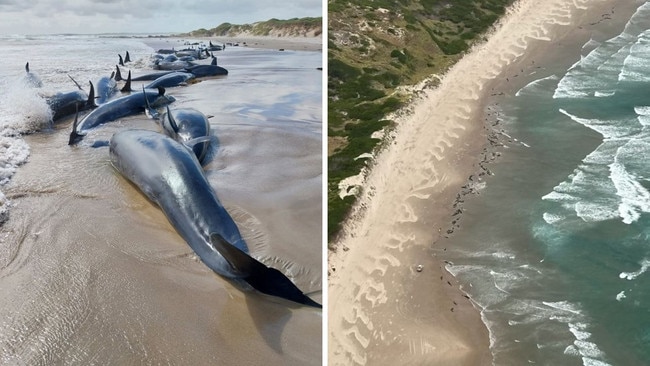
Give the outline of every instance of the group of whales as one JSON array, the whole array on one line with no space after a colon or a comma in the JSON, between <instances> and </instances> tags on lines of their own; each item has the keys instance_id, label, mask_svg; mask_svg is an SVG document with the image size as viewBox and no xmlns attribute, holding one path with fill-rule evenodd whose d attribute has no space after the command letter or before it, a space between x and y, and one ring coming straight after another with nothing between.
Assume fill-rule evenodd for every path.
<instances>
[{"instance_id":1,"label":"group of whales","mask_svg":"<svg viewBox=\"0 0 650 366\"><path fill-rule=\"evenodd\" d=\"M252 288L264 294L282 298L301 304L321 308L319 304L307 296L283 273L260 262L248 254L249 250L236 224L219 200L203 171L202 165L209 149L212 139L208 117L194 108L170 109L168 105L176 100L165 93L165 86L152 84L157 80L173 73L157 73L157 77L152 76L152 83L142 87L142 91L132 92L130 72L121 91L130 95L110 99L118 90L117 82L123 80L118 66L110 77L103 77L98 81L96 91L92 81L87 95L77 83L78 90L67 93L60 93L47 98L55 119L76 113L68 145L75 144L82 139L86 131L101 124L146 111L151 118L158 119L164 133L149 130L135 129L122 130L114 134L108 143L111 164L124 177L135 185L142 193L159 206L179 234L211 270L245 288ZM28 83L40 88L40 79L30 72L28 62L26 68ZM79 121L79 112L88 109L92 110ZM166 107L166 112L159 116L155 110L160 107ZM120 61L131 61L129 53ZM195 66L217 66L213 56L213 64Z\"/></svg>"}]
</instances>

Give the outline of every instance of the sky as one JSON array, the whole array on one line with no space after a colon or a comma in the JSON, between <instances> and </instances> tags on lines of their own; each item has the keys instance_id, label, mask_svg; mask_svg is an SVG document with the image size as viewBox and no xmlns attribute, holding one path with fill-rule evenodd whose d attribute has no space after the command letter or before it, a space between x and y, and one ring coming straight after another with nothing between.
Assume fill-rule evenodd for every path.
<instances>
[{"instance_id":1,"label":"sky","mask_svg":"<svg viewBox=\"0 0 650 366\"><path fill-rule=\"evenodd\" d=\"M244 24L267 20L273 18L284 19L322 16L323 0L206 0L0 0L0 35L16 34L103 33L146 33L151 34L187 32L202 28L211 29L225 22L235 24Z\"/></svg>"}]
</instances>

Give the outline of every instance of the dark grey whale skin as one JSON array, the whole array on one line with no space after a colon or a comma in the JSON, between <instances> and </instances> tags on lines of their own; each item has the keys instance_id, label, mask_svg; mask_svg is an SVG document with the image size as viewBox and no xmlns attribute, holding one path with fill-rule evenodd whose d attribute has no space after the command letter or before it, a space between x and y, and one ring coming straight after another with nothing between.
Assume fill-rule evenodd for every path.
<instances>
[{"instance_id":1,"label":"dark grey whale skin","mask_svg":"<svg viewBox=\"0 0 650 366\"><path fill-rule=\"evenodd\" d=\"M301 292L284 274L274 268L270 268L248 255L248 248L242 237L236 224L220 202L215 192L205 177L202 167L190 147L186 146L163 134L147 130L124 130L113 135L109 147L111 163L123 176L137 186L148 198L159 206L176 230L207 266L220 275L231 279L242 280L257 290L265 294L279 297L302 304L315 307L322 307Z\"/></svg>"}]
</instances>

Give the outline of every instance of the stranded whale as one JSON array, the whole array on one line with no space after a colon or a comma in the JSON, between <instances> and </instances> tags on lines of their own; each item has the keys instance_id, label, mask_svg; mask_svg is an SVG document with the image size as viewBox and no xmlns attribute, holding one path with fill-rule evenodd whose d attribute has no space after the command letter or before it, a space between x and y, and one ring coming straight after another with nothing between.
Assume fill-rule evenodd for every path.
<instances>
[{"instance_id":1,"label":"stranded whale","mask_svg":"<svg viewBox=\"0 0 650 366\"><path fill-rule=\"evenodd\" d=\"M210 124L207 117L201 112L195 109L189 108L175 109L170 111L169 106L167 106L167 112L161 117L161 124L166 134L176 140L184 144L187 144L196 139L202 137L210 136ZM198 160L202 163L209 149L210 141L194 143L191 147Z\"/></svg>"},{"instance_id":2,"label":"stranded whale","mask_svg":"<svg viewBox=\"0 0 650 366\"><path fill-rule=\"evenodd\" d=\"M279 297L305 305L317 307L322 307L301 292L286 276L276 269L268 267L250 256L247 247L234 221L219 201L215 192L205 177L203 170L195 155L184 145L163 134L146 130L124 130L113 135L110 142L110 158L113 165L123 176L139 188L148 198L159 206L180 235L210 269L221 275L239 282L243 281L257 290L265 294Z\"/></svg>"},{"instance_id":3,"label":"stranded whale","mask_svg":"<svg viewBox=\"0 0 650 366\"><path fill-rule=\"evenodd\" d=\"M88 94L81 90L72 91L72 92L59 93L45 98L48 105L52 112L52 121L56 122L60 118L76 113L76 112L94 108L96 108L94 88L92 82L90 84L90 90Z\"/></svg>"},{"instance_id":4,"label":"stranded whale","mask_svg":"<svg viewBox=\"0 0 650 366\"><path fill-rule=\"evenodd\" d=\"M79 122L75 121L69 140L69 145L72 145L81 140L85 135L85 131L101 124L144 111L149 105L155 108L174 102L175 98L171 96L166 96L164 87L156 90L145 90L112 100L102 105L95 109L87 115Z\"/></svg>"}]
</instances>

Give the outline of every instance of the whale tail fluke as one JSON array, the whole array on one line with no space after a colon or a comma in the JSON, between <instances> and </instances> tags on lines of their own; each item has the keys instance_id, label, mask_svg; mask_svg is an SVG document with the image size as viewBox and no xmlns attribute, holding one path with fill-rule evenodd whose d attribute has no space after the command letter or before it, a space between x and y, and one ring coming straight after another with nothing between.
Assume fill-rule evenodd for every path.
<instances>
[{"instance_id":1,"label":"whale tail fluke","mask_svg":"<svg viewBox=\"0 0 650 366\"><path fill-rule=\"evenodd\" d=\"M132 91L131 86L131 71L129 70L126 82L122 89L121 88L121 92L130 92Z\"/></svg>"},{"instance_id":2,"label":"whale tail fluke","mask_svg":"<svg viewBox=\"0 0 650 366\"><path fill-rule=\"evenodd\" d=\"M235 246L230 244L220 234L211 234L211 242L223 257L235 268L243 274L242 279L258 291L265 294L282 298L301 304L318 308L322 308L322 305L317 303L307 296L288 278L281 272L274 268L268 267L250 256Z\"/></svg>"}]
</instances>

